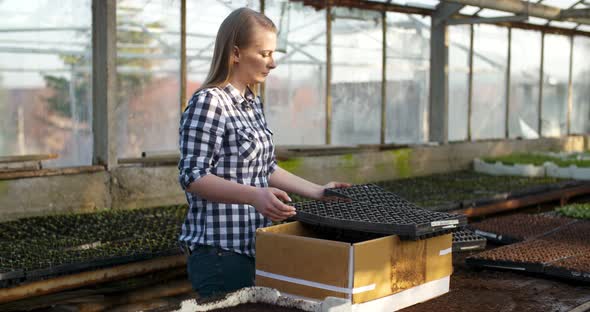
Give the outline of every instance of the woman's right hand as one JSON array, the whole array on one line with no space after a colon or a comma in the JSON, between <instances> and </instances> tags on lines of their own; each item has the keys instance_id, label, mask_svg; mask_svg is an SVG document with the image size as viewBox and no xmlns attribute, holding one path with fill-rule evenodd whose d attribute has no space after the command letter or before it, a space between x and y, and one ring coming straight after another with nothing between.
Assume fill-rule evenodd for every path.
<instances>
[{"instance_id":1,"label":"woman's right hand","mask_svg":"<svg viewBox=\"0 0 590 312\"><path fill-rule=\"evenodd\" d=\"M256 210L266 217L274 221L281 221L296 214L296 210L294 207L284 204L281 200L288 202L292 202L286 192L276 188L269 187L267 188L256 188L251 205L252 204Z\"/></svg>"}]
</instances>

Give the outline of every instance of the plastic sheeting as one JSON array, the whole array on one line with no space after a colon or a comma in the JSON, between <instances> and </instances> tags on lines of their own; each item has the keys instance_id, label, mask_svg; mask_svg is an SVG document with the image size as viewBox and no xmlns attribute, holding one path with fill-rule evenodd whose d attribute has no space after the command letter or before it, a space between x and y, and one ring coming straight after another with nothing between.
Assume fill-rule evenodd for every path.
<instances>
[{"instance_id":1,"label":"plastic sheeting","mask_svg":"<svg viewBox=\"0 0 590 312\"><path fill-rule=\"evenodd\" d=\"M92 161L93 140L92 135L92 74L91 1L70 0L62 1L57 5L51 1L31 0L33 1L0 1L0 26L3 30L0 35L0 156L57 153L59 158L54 160L42 162L45 167L59 167L89 165Z\"/></svg>"},{"instance_id":2,"label":"plastic sheeting","mask_svg":"<svg viewBox=\"0 0 590 312\"><path fill-rule=\"evenodd\" d=\"M325 121L326 34L326 21L325 10L317 11L310 7L305 7L299 3L289 3L288 10L283 16L289 16L288 32L282 28L278 30L286 39L285 45L286 53L275 53L275 59L277 66L267 78L265 92L265 114L270 127L274 132L274 142L278 145L316 145L325 143ZM264 12L278 25L281 20L281 11L284 2L270 1Z\"/></svg>"},{"instance_id":3,"label":"plastic sheeting","mask_svg":"<svg viewBox=\"0 0 590 312\"><path fill-rule=\"evenodd\" d=\"M118 157L138 157L144 152L170 151L178 149L178 125L180 110L180 88L179 84L180 68L180 1L156 0L143 0L139 1L118 1L117 6L117 67L118 101L117 114L118 132Z\"/></svg>"},{"instance_id":4,"label":"plastic sheeting","mask_svg":"<svg viewBox=\"0 0 590 312\"><path fill-rule=\"evenodd\" d=\"M449 50L448 99L448 137L449 141L461 141L467 139L468 98L469 61L470 37L470 26L465 25L459 26L448 26L448 32L450 43Z\"/></svg>"},{"instance_id":5,"label":"plastic sheeting","mask_svg":"<svg viewBox=\"0 0 590 312\"><path fill-rule=\"evenodd\" d=\"M386 132L385 143L418 143L427 141L428 135L429 80L430 76L430 17L387 12L387 51Z\"/></svg>"},{"instance_id":6,"label":"plastic sheeting","mask_svg":"<svg viewBox=\"0 0 590 312\"><path fill-rule=\"evenodd\" d=\"M590 54L590 37L575 36L574 41L573 70L573 92L572 97L573 101L571 119L571 132L579 134L585 133L586 134L590 133L590 62L588 62L588 57Z\"/></svg>"},{"instance_id":7,"label":"plastic sheeting","mask_svg":"<svg viewBox=\"0 0 590 312\"><path fill-rule=\"evenodd\" d=\"M541 116L542 118L542 136L560 136L566 134L567 120L567 111L570 51L570 38L565 36L552 34L546 34L544 41L545 48L544 53L542 108Z\"/></svg>"},{"instance_id":8,"label":"plastic sheeting","mask_svg":"<svg viewBox=\"0 0 590 312\"><path fill-rule=\"evenodd\" d=\"M501 138L505 136L506 96L506 79L508 44L508 32L507 28L483 24L474 26L473 71L473 79L471 129L472 139L478 139Z\"/></svg>"},{"instance_id":9,"label":"plastic sheeting","mask_svg":"<svg viewBox=\"0 0 590 312\"><path fill-rule=\"evenodd\" d=\"M380 19L361 20L346 18L335 18L332 25L332 50L333 60L331 85L332 91L333 116L332 123L332 144L337 145L366 144L376 144L380 143L381 113L382 49L382 27Z\"/></svg>"},{"instance_id":10,"label":"plastic sheeting","mask_svg":"<svg viewBox=\"0 0 590 312\"><path fill-rule=\"evenodd\" d=\"M512 29L511 48L511 66L509 128L509 136L512 138L538 138L539 91L541 55L541 33L537 31L533 31L517 29Z\"/></svg>"}]
</instances>

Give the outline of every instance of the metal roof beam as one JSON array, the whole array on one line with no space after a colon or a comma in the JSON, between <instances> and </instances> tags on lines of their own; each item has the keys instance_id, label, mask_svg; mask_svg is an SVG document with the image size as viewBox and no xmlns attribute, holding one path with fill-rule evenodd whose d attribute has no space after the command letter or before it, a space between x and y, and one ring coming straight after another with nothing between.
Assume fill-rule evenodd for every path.
<instances>
[{"instance_id":1,"label":"metal roof beam","mask_svg":"<svg viewBox=\"0 0 590 312\"><path fill-rule=\"evenodd\" d=\"M560 15L561 19L568 20L575 18L590 18L590 8L586 8L588 9L572 9L562 10Z\"/></svg>"},{"instance_id":2,"label":"metal roof beam","mask_svg":"<svg viewBox=\"0 0 590 312\"><path fill-rule=\"evenodd\" d=\"M442 0L447 3L457 3L465 5L477 6L484 8L502 11L514 13L520 15L525 15L552 20L564 20L562 13L567 12L566 15L571 14L576 15L576 17L568 17L568 20L585 24L590 24L590 14L584 9L582 9L578 12L571 12L576 10L564 10L560 8L537 3L531 3L519 0L498 0L494 1L484 0Z\"/></svg>"},{"instance_id":3,"label":"metal roof beam","mask_svg":"<svg viewBox=\"0 0 590 312\"><path fill-rule=\"evenodd\" d=\"M483 24L487 23L491 24L505 22L523 22L529 19L526 15L515 15L513 16L505 16L489 18L478 17L470 18L457 18L451 19L447 21L447 25L452 25L473 24Z\"/></svg>"},{"instance_id":4,"label":"metal roof beam","mask_svg":"<svg viewBox=\"0 0 590 312\"><path fill-rule=\"evenodd\" d=\"M445 22L452 16L460 11L464 6L464 5L456 3L450 3L440 2L437 6L435 10L432 15L432 25L438 25L441 23Z\"/></svg>"}]
</instances>

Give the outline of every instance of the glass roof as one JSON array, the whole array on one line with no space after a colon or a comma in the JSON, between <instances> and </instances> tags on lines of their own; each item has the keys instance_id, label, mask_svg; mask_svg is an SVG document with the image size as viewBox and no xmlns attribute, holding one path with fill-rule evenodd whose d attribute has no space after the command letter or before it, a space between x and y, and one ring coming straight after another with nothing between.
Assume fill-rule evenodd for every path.
<instances>
[{"instance_id":1,"label":"glass roof","mask_svg":"<svg viewBox=\"0 0 590 312\"><path fill-rule=\"evenodd\" d=\"M542 3L542 4L550 6L558 7L564 9L570 8L571 7L576 4L580 0L544 0Z\"/></svg>"},{"instance_id":2,"label":"glass roof","mask_svg":"<svg viewBox=\"0 0 590 312\"><path fill-rule=\"evenodd\" d=\"M574 27L578 26L578 23L573 22L561 21L551 21L549 24L549 26L564 28L571 29L576 28Z\"/></svg>"},{"instance_id":3,"label":"glass roof","mask_svg":"<svg viewBox=\"0 0 590 312\"><path fill-rule=\"evenodd\" d=\"M475 6L466 5L458 12L461 14L489 18L507 16L513 16L514 14L510 12L482 8ZM543 26L544 25L567 29L577 29L583 31L588 31L588 25L580 24L575 22L561 21L550 21L546 19L534 17L529 17L526 23ZM572 8L577 9L581 9L590 8L590 0L583 0L581 3L580 0L527 0L533 3L540 3L544 5L557 7L563 9L568 9ZM437 0L369 0L374 2L389 3L411 7L431 9L434 10L441 1Z\"/></svg>"},{"instance_id":4,"label":"glass roof","mask_svg":"<svg viewBox=\"0 0 590 312\"><path fill-rule=\"evenodd\" d=\"M468 15L472 15L481 10L481 8L475 6L471 6L467 5L468 6L464 6L459 12L462 14Z\"/></svg>"},{"instance_id":5,"label":"glass roof","mask_svg":"<svg viewBox=\"0 0 590 312\"><path fill-rule=\"evenodd\" d=\"M436 0L392 0L391 3L401 5L423 8L433 9L438 5L440 1Z\"/></svg>"},{"instance_id":6,"label":"glass roof","mask_svg":"<svg viewBox=\"0 0 590 312\"><path fill-rule=\"evenodd\" d=\"M478 16L485 17L492 17L509 16L514 15L513 13L502 11L495 10L489 9L483 9L482 11L478 13Z\"/></svg>"},{"instance_id":7,"label":"glass roof","mask_svg":"<svg viewBox=\"0 0 590 312\"><path fill-rule=\"evenodd\" d=\"M528 23L536 25L546 25L549 21L549 20L541 18L533 17L529 17L528 19Z\"/></svg>"}]
</instances>

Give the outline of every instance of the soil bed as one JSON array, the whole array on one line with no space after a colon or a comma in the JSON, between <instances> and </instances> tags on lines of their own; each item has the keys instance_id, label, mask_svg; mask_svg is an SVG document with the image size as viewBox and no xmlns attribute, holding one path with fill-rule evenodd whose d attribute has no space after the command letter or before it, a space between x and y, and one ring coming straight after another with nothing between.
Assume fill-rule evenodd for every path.
<instances>
[{"instance_id":1,"label":"soil bed","mask_svg":"<svg viewBox=\"0 0 590 312\"><path fill-rule=\"evenodd\" d=\"M551 279L539 278L533 275L508 271L502 271L486 270L478 271L468 268L464 263L465 257L475 253L453 253L454 272L451 278L450 292L442 296L420 304L400 310L404 312L419 312L434 311L457 312L462 311L495 312L499 311L506 312L512 311L525 312L550 311L568 311L590 300L590 285L571 282L565 282L558 279Z\"/></svg>"}]
</instances>

